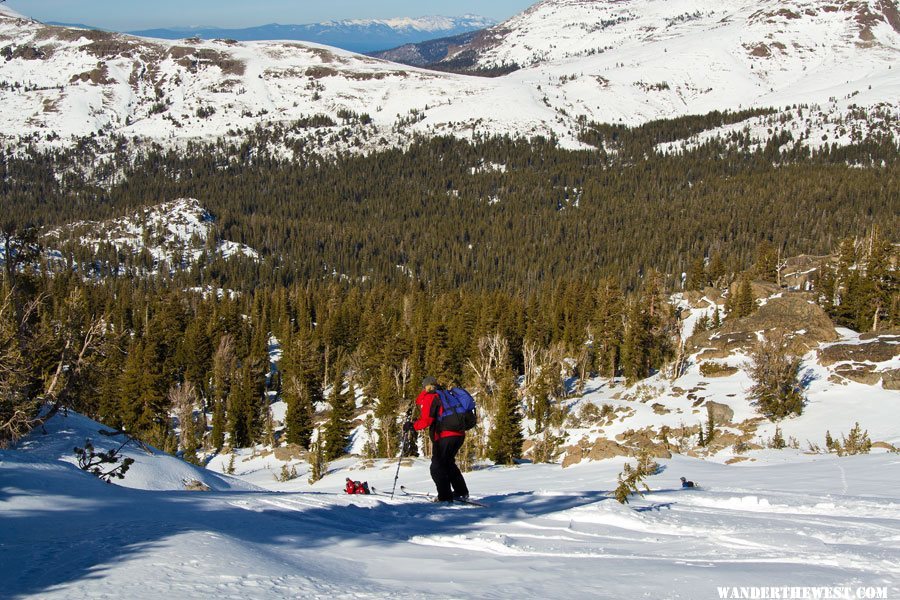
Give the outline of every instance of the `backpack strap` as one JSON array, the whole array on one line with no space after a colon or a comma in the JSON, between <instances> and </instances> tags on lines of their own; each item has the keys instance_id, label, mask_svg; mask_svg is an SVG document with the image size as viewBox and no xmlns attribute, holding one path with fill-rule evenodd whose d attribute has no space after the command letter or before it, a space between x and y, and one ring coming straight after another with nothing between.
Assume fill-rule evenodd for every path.
<instances>
[{"instance_id":1,"label":"backpack strap","mask_svg":"<svg viewBox=\"0 0 900 600\"><path fill-rule=\"evenodd\" d=\"M433 399L430 408L430 416L434 421L438 421L440 415L439 408L443 406L443 399L440 392L444 390L435 390L435 399Z\"/></svg>"}]
</instances>

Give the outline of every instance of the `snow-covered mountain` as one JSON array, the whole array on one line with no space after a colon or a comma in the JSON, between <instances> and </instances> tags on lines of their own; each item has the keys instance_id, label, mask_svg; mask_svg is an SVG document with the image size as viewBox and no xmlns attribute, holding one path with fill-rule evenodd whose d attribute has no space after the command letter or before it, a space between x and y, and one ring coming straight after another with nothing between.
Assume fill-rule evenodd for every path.
<instances>
[{"instance_id":1,"label":"snow-covered mountain","mask_svg":"<svg viewBox=\"0 0 900 600\"><path fill-rule=\"evenodd\" d=\"M276 40L307 41L362 53L438 38L457 35L486 28L495 24L494 20L474 15L466 15L461 17L429 16L414 18L406 17L386 19L363 19L331 21L300 25L274 23L255 27L235 29L231 28L199 27L168 29L150 29L128 32L133 35L174 40L195 37L206 39L226 38L241 41Z\"/></svg>"},{"instance_id":2,"label":"snow-covered mountain","mask_svg":"<svg viewBox=\"0 0 900 600\"><path fill-rule=\"evenodd\" d=\"M451 51L443 68L497 73L515 69L511 74L493 78L472 77L393 64L318 45L297 42L161 41L103 32L54 27L1 13L0 21L0 101L6 109L0 115L0 141L7 145L27 140L67 146L77 136L115 134L167 144L240 135L247 130L278 123L292 135L312 140L323 152L401 144L418 134L550 136L573 148L584 121L637 124L656 119L751 107L774 107L781 111L752 126L761 137L790 126L811 145L851 139L827 128L837 123L846 132L876 122L900 136L900 68L900 15L892 0L864 0L834 4L821 0L729 0L711 5L694 0L648 0L610 1L547 0ZM347 131L323 145L323 137L341 127ZM311 126L313 116L327 116L334 124L318 120ZM786 108L806 104L799 113Z\"/></svg>"}]
</instances>

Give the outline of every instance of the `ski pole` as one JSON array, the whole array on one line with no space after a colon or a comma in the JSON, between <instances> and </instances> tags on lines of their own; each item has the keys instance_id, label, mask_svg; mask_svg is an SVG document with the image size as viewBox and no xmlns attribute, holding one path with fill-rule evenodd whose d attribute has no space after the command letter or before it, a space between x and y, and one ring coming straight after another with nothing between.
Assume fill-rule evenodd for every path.
<instances>
[{"instance_id":1,"label":"ski pole","mask_svg":"<svg viewBox=\"0 0 900 600\"><path fill-rule=\"evenodd\" d=\"M401 431L400 446L398 454L398 462L394 482L391 493L390 498L393 499L399 477L400 468L402 461L404 448L408 432L404 430ZM414 399L412 399L409 404L405 413L405 417L404 424L410 420Z\"/></svg>"}]
</instances>

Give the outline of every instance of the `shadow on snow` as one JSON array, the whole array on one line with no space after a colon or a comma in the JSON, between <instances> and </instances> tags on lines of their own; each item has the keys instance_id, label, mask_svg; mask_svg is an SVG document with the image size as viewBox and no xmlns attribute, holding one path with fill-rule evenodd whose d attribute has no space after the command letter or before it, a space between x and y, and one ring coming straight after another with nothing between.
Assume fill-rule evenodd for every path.
<instances>
[{"instance_id":1,"label":"shadow on snow","mask_svg":"<svg viewBox=\"0 0 900 600\"><path fill-rule=\"evenodd\" d=\"M0 486L0 503L18 496L36 496L49 493L67 497L65 510L8 510L0 504L0 590L14 597L53 591L79 581L103 578L113 565L163 546L168 537L200 531L242 543L298 549L324 548L346 540L377 545L406 543L415 536L454 534L478 529L481 521L514 520L539 516L610 499L603 491L544 496L521 492L483 497L487 507L441 506L423 502L366 496L367 505L341 505L311 506L307 503L339 495L320 492L165 492L136 490L107 485L83 473L83 481L64 470L47 472L40 477L19 477L12 486ZM81 473L73 464L72 471Z\"/></svg>"}]
</instances>

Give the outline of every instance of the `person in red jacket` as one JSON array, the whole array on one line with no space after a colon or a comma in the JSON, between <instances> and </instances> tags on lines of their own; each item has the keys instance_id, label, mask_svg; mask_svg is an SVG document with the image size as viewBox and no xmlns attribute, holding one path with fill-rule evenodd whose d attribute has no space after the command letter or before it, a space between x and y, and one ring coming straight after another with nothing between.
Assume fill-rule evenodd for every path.
<instances>
[{"instance_id":1,"label":"person in red jacket","mask_svg":"<svg viewBox=\"0 0 900 600\"><path fill-rule=\"evenodd\" d=\"M465 433L461 431L441 430L438 418L443 410L437 391L439 387L437 380L431 376L423 378L422 389L415 401L420 411L419 418L414 422L408 422L403 426L406 431L413 429L417 431L428 429L433 445L430 472L437 489L437 502L451 502L456 498L468 498L469 492L462 474L454 459L465 441Z\"/></svg>"}]
</instances>

